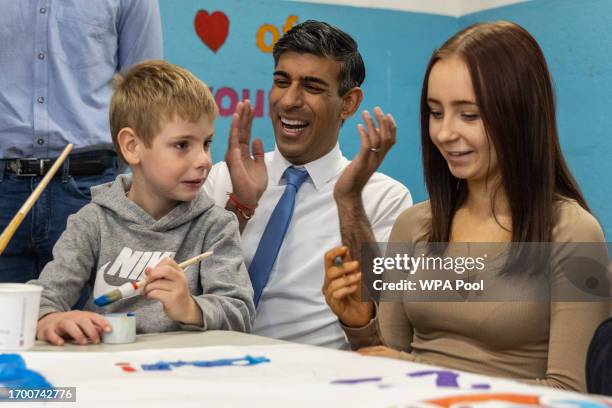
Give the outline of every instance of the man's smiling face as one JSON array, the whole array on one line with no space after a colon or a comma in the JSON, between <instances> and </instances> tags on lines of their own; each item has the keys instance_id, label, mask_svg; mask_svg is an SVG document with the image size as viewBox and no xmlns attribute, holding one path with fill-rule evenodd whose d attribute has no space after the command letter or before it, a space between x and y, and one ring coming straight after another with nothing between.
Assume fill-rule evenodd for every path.
<instances>
[{"instance_id":1,"label":"man's smiling face","mask_svg":"<svg viewBox=\"0 0 612 408\"><path fill-rule=\"evenodd\" d=\"M338 92L341 63L334 60L306 53L287 52L281 55L275 68L273 84L269 96L269 110L275 134L276 143L279 150L287 160L294 164L303 164L314 161L328 153L336 145L341 124L352 112L344 112L345 98L341 97Z\"/></svg>"}]
</instances>

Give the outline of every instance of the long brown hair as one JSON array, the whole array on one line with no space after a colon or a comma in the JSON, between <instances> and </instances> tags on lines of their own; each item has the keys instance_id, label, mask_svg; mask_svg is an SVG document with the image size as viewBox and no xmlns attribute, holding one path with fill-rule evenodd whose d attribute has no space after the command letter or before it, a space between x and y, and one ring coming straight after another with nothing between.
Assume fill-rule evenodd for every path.
<instances>
[{"instance_id":1,"label":"long brown hair","mask_svg":"<svg viewBox=\"0 0 612 408\"><path fill-rule=\"evenodd\" d=\"M467 197L467 183L452 175L445 160L431 140L429 131L428 82L432 67L439 59L455 56L462 58L468 67L486 134L496 151L502 180L512 217L512 242L550 242L555 221L553 204L561 198L573 199L588 212L589 208L568 168L561 152L556 124L554 91L544 55L534 38L523 28L511 22L501 22L475 24L457 33L433 53L428 65L423 83L420 106L422 151L425 181L429 192L432 218L428 241L433 242L448 242L454 213Z\"/></svg>"}]
</instances>

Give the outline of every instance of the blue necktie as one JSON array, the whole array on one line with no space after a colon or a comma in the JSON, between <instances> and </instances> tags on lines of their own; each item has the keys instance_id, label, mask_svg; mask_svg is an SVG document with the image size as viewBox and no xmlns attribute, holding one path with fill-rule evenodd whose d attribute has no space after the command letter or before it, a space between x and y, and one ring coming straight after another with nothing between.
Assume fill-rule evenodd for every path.
<instances>
[{"instance_id":1,"label":"blue necktie","mask_svg":"<svg viewBox=\"0 0 612 408\"><path fill-rule=\"evenodd\" d=\"M284 192L273 211L267 224L249 268L249 274L254 290L254 303L257 306L264 288L268 281L271 270L275 262L292 217L294 206L296 193L308 176L307 172L289 166L284 173L284 177L286 181L286 187Z\"/></svg>"}]
</instances>

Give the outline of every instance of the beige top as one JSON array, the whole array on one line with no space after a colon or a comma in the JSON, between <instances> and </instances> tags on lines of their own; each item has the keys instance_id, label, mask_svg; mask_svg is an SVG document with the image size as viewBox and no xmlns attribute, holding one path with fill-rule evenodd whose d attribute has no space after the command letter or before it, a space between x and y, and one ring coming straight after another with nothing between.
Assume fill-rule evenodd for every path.
<instances>
[{"instance_id":1,"label":"beige top","mask_svg":"<svg viewBox=\"0 0 612 408\"><path fill-rule=\"evenodd\" d=\"M585 365L587 348L598 324L610 315L610 303L605 302L419 302L398 301L379 303L378 316L365 327L356 329L344 328L353 349L382 343L389 347L402 351L401 358L421 363L427 363L487 375L517 379L536 384L585 392ZM554 242L604 242L603 232L594 217L573 201L565 201L559 204L559 219L552 233ZM429 202L423 202L403 212L396 221L389 241L408 243L423 241L430 217ZM406 293L404 299L410 298Z\"/></svg>"}]
</instances>

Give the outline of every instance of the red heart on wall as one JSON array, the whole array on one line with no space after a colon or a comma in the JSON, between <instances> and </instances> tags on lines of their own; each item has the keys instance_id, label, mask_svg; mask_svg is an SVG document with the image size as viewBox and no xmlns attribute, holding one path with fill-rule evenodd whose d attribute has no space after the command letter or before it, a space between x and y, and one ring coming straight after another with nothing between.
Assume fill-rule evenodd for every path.
<instances>
[{"instance_id":1,"label":"red heart on wall","mask_svg":"<svg viewBox=\"0 0 612 408\"><path fill-rule=\"evenodd\" d=\"M216 53L224 43L229 33L229 19L223 12L217 11L209 15L209 13L205 10L199 10L196 14L194 22L195 30L198 36L212 51Z\"/></svg>"}]
</instances>

